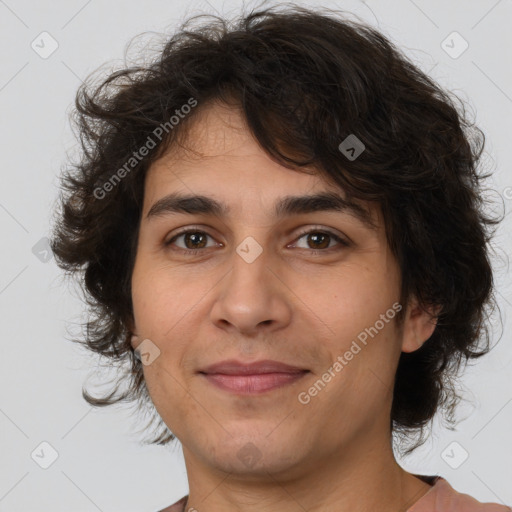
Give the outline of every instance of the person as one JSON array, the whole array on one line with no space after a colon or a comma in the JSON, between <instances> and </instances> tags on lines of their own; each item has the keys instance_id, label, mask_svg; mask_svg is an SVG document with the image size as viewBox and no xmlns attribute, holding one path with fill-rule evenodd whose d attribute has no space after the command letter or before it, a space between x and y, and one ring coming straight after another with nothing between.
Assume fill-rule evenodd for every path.
<instances>
[{"instance_id":1,"label":"person","mask_svg":"<svg viewBox=\"0 0 512 512\"><path fill-rule=\"evenodd\" d=\"M479 164L485 136L469 121L451 96L415 66L380 31L332 11L280 6L246 12L233 22L217 17L195 25L202 16L189 19L165 44L155 61L114 72L91 89L88 80L78 90L75 108L83 152L62 178L61 208L51 244L59 266L83 280L90 310L84 346L120 366L118 382L106 397L83 396L91 404L99 407L132 400L141 408L154 406L152 443L164 445L178 439L182 446L190 492L164 511L319 511L500 512L512 509L500 503L484 504L455 490L442 476L407 473L395 460L393 438L408 446L407 455L424 442L426 430L437 412L443 412L450 422L459 399L453 384L462 363L490 351L487 311L495 305L489 249L494 227L500 221L485 213Z\"/></svg>"}]
</instances>

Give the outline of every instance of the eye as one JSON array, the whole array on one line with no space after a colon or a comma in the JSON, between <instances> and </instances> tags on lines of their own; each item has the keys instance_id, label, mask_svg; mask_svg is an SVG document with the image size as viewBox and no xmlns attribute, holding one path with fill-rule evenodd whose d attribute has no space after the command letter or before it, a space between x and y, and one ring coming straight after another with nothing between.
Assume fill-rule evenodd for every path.
<instances>
[{"instance_id":1,"label":"eye","mask_svg":"<svg viewBox=\"0 0 512 512\"><path fill-rule=\"evenodd\" d=\"M306 238L306 245L312 243L315 247L311 248L307 246L304 248L312 250L308 251L315 255L322 253L331 252L332 246L329 247L331 241L335 241L343 248L350 246L349 242L332 232L328 230L316 229L318 228L301 233L296 240ZM340 247L334 248L340 251Z\"/></svg>"},{"instance_id":2,"label":"eye","mask_svg":"<svg viewBox=\"0 0 512 512\"><path fill-rule=\"evenodd\" d=\"M328 230L318 229L312 229L301 233L296 240L299 240L303 238L310 237L306 242L308 245L312 243L315 247L298 247L301 249L310 249L308 252L314 255L329 252L333 249L330 242L335 241L342 247L333 247L338 250L350 246L350 243L334 233ZM191 255L197 254L207 248L207 239L213 237L204 231L196 229L187 229L179 233L164 243L165 246L172 246L177 240L182 239L184 246L182 247L178 246L178 251ZM223 246L222 243L217 245Z\"/></svg>"},{"instance_id":3,"label":"eye","mask_svg":"<svg viewBox=\"0 0 512 512\"><path fill-rule=\"evenodd\" d=\"M213 238L207 233L196 229L189 229L179 233L163 244L166 246L171 246L177 239L183 238L184 243L186 247L178 247L179 250L188 254L196 254L203 250L205 246L207 237Z\"/></svg>"}]
</instances>

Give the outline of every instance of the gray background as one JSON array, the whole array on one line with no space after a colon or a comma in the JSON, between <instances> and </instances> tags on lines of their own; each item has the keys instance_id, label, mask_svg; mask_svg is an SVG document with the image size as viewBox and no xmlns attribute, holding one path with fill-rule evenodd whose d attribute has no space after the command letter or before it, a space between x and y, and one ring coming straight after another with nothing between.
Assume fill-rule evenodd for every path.
<instances>
[{"instance_id":1,"label":"gray background","mask_svg":"<svg viewBox=\"0 0 512 512\"><path fill-rule=\"evenodd\" d=\"M179 444L169 448L140 446L135 423L127 408L91 409L81 397L82 384L88 375L110 376L98 368L96 361L65 339L79 328L84 309L73 288L65 284L51 254L45 252L44 237L49 236L60 171L77 147L67 119L80 81L104 63L121 67L125 46L132 37L145 31L168 32L189 13L237 12L242 2L198 1L187 5L161 0L131 1L63 0L0 0L0 120L2 133L0 207L1 250L0 255L0 308L2 335L0 369L2 384L0 394L0 511L155 511L189 492ZM485 160L493 172L494 200L503 199L507 215L512 207L512 182L510 145L512 101L511 32L512 4L510 0L453 1L399 0L385 2L369 1L303 3L346 9L380 29L408 54L419 67L469 103L487 137ZM511 250L511 218L509 214L496 235L496 279L503 324L495 323L493 342L501 340L492 353L467 370L460 384L468 401L458 409L461 420L455 432L446 429L437 421L429 442L410 457L399 461L407 470L424 474L441 474L457 489L481 500L512 504L511 470L512 444L510 437L512 419L511 280L505 261ZM59 456L46 470L40 466L51 463L51 449L41 443L49 443ZM50 56L43 54L51 50L54 39L59 46ZM466 40L470 47L459 55ZM463 39L449 35L456 30Z\"/></svg>"}]
</instances>

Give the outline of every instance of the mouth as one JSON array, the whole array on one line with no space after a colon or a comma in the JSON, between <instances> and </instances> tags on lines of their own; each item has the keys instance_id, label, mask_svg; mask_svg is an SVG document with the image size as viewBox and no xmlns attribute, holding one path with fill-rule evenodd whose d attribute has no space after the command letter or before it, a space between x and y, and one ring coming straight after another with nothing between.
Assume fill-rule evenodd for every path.
<instances>
[{"instance_id":1,"label":"mouth","mask_svg":"<svg viewBox=\"0 0 512 512\"><path fill-rule=\"evenodd\" d=\"M239 362L234 360L229 360L211 366L198 373L209 383L222 390L238 394L259 394L278 389L296 382L304 377L310 371L308 370L278 362L266 360L248 364Z\"/></svg>"},{"instance_id":2,"label":"mouth","mask_svg":"<svg viewBox=\"0 0 512 512\"><path fill-rule=\"evenodd\" d=\"M266 392L277 389L295 382L303 377L309 371L302 371L298 373L271 373L252 375L236 375L214 374L203 374L208 382L223 390L233 392L240 394L257 394Z\"/></svg>"}]
</instances>

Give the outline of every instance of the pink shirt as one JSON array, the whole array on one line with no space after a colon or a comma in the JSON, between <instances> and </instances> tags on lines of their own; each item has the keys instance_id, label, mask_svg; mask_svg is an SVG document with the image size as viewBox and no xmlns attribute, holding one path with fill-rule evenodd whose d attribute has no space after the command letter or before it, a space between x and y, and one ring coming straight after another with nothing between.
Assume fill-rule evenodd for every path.
<instances>
[{"instance_id":1,"label":"pink shirt","mask_svg":"<svg viewBox=\"0 0 512 512\"><path fill-rule=\"evenodd\" d=\"M460 493L454 490L444 478L439 476L434 478L434 484L429 491L418 500L407 512L512 512L512 508L510 507L493 503L482 503L466 494ZM174 504L158 512L186 512L185 507L187 495Z\"/></svg>"},{"instance_id":2,"label":"pink shirt","mask_svg":"<svg viewBox=\"0 0 512 512\"><path fill-rule=\"evenodd\" d=\"M434 484L429 491L418 500L407 512L512 512L512 508L506 506L493 503L482 503L468 495L455 491L445 479L441 477L437 477Z\"/></svg>"}]
</instances>

